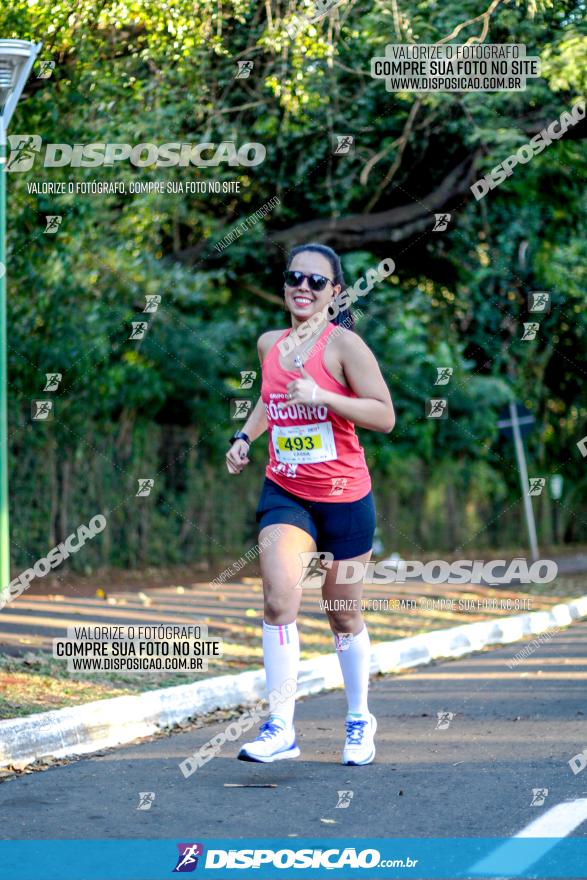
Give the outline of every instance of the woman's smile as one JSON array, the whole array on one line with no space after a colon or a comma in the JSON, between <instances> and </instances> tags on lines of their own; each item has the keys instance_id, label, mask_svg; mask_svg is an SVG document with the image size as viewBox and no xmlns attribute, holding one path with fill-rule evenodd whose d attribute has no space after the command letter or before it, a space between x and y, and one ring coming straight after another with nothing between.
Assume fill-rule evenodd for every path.
<instances>
[{"instance_id":1,"label":"woman's smile","mask_svg":"<svg viewBox=\"0 0 587 880\"><path fill-rule=\"evenodd\" d=\"M304 308L313 304L314 300L313 298L304 293L294 294L293 299L294 303L298 306Z\"/></svg>"}]
</instances>

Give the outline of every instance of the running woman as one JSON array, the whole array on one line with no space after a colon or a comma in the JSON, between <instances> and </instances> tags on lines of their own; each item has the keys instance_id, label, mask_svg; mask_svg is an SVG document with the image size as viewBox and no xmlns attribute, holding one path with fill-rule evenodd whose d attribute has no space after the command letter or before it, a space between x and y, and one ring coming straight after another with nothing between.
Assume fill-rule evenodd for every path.
<instances>
[{"instance_id":1,"label":"running woman","mask_svg":"<svg viewBox=\"0 0 587 880\"><path fill-rule=\"evenodd\" d=\"M370 559L375 528L375 509L364 452L355 433L355 425L388 434L394 427L395 416L390 394L372 351L353 330L353 320L348 310L333 302L345 287L340 260L331 248L310 243L293 249L288 257L284 288L284 304L291 317L291 329L264 332L257 342L262 371L261 397L242 429L234 434L226 458L228 472L238 475L249 462L249 446L267 430L269 434L269 459L256 515L259 526L260 561L264 593L263 650L270 714L254 741L244 744L238 756L242 761L269 762L299 756L294 727L295 689L287 686L297 681L300 650L296 620L300 604L304 554L329 554L322 569L322 594L341 668L348 705L342 764L367 765L374 759L376 722L367 705L371 642L361 612L362 583L337 584L337 573L340 560L355 560L365 563Z\"/></svg>"}]
</instances>

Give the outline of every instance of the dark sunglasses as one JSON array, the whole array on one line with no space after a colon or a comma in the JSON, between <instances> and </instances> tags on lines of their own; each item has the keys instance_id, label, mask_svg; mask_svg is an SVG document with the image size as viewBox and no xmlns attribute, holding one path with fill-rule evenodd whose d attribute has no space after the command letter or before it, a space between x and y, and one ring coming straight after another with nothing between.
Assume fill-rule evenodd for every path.
<instances>
[{"instance_id":1,"label":"dark sunglasses","mask_svg":"<svg viewBox=\"0 0 587 880\"><path fill-rule=\"evenodd\" d=\"M318 292L323 290L328 282L335 284L332 280L319 274L313 273L308 275L296 270L286 270L284 273L284 279L286 284L291 287L298 287L302 284L304 279L307 279L309 288L314 292Z\"/></svg>"}]
</instances>

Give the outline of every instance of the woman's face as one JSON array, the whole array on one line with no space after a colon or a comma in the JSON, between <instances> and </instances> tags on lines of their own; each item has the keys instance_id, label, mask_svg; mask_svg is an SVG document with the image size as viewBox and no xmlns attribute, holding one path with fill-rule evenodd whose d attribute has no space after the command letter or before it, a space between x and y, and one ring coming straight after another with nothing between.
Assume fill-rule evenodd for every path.
<instances>
[{"instance_id":1,"label":"woman's face","mask_svg":"<svg viewBox=\"0 0 587 880\"><path fill-rule=\"evenodd\" d=\"M299 271L305 276L318 275L329 279L322 291L313 291L306 276L295 287L284 283L285 306L288 310L299 323L306 320L312 315L327 307L334 296L340 292L342 285L332 285L333 271L329 260L321 254L310 251L303 251L295 255L289 267L289 271Z\"/></svg>"}]
</instances>

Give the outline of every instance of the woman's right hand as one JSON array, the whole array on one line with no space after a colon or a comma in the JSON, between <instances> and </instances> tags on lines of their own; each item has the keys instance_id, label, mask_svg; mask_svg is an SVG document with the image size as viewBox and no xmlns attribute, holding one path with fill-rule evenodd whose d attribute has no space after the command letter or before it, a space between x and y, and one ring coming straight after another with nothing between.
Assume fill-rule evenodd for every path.
<instances>
[{"instance_id":1,"label":"woman's right hand","mask_svg":"<svg viewBox=\"0 0 587 880\"><path fill-rule=\"evenodd\" d=\"M248 454L249 446L246 441L242 439L237 439L231 446L226 454L226 462L229 473L234 474L239 474L249 462Z\"/></svg>"}]
</instances>

